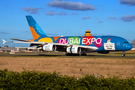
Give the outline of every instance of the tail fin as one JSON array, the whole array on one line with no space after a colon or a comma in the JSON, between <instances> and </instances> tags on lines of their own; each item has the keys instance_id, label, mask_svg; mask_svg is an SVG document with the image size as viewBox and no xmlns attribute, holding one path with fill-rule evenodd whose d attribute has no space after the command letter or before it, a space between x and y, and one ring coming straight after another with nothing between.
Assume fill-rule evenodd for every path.
<instances>
[{"instance_id":1,"label":"tail fin","mask_svg":"<svg viewBox=\"0 0 135 90\"><path fill-rule=\"evenodd\" d=\"M35 41L34 40L39 38L40 37L48 37L46 35L40 27L33 18L32 16L26 16L30 29L33 36L33 40L29 40L31 41Z\"/></svg>"}]
</instances>

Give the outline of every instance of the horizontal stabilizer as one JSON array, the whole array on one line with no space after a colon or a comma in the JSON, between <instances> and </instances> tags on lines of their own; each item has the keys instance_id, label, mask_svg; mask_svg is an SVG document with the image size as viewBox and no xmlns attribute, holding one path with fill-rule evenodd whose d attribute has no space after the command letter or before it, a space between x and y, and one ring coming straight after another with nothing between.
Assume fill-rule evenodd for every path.
<instances>
[{"instance_id":1,"label":"horizontal stabilizer","mask_svg":"<svg viewBox=\"0 0 135 90\"><path fill-rule=\"evenodd\" d=\"M30 42L30 41L19 39L11 38L11 40L15 40L25 42Z\"/></svg>"},{"instance_id":2,"label":"horizontal stabilizer","mask_svg":"<svg viewBox=\"0 0 135 90\"><path fill-rule=\"evenodd\" d=\"M3 38L2 40L4 45L6 42Z\"/></svg>"}]
</instances>

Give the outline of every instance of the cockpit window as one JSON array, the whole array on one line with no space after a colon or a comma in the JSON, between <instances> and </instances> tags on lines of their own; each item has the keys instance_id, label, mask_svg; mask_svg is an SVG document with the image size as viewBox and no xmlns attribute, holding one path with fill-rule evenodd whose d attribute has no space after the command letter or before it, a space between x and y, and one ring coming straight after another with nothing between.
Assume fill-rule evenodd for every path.
<instances>
[{"instance_id":1,"label":"cockpit window","mask_svg":"<svg viewBox=\"0 0 135 90\"><path fill-rule=\"evenodd\" d=\"M128 42L123 42L126 43L130 43Z\"/></svg>"}]
</instances>

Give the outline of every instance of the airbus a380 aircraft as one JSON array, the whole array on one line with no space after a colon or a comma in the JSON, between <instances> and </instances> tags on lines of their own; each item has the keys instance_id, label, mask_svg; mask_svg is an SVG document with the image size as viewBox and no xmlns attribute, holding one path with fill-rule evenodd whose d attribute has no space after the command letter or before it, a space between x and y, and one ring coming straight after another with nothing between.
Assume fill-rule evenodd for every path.
<instances>
[{"instance_id":1,"label":"airbus a380 aircraft","mask_svg":"<svg viewBox=\"0 0 135 90\"><path fill-rule=\"evenodd\" d=\"M16 41L8 41L6 42L19 43L28 43L32 44L29 46L37 46L37 48L42 48L43 51L59 51L66 52L68 54L80 54L78 55L85 54L91 52L96 52L106 54L110 52L111 51L123 51L122 57L123 56L125 56L125 51L130 50L132 49L132 45L126 40L123 38L115 36L88 36L90 35L82 36L64 36L50 37L46 35L33 18L32 16L26 16L27 20L28 20L29 26L33 36L33 38L32 40L28 40L12 39L13 40L18 40ZM3 40L3 44L4 43L7 41Z\"/></svg>"}]
</instances>

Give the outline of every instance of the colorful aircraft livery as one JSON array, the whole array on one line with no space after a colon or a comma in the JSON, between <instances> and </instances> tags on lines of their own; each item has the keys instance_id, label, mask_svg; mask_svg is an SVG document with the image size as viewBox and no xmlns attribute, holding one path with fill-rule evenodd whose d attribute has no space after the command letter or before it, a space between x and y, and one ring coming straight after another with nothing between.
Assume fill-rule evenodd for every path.
<instances>
[{"instance_id":1,"label":"colorful aircraft livery","mask_svg":"<svg viewBox=\"0 0 135 90\"><path fill-rule=\"evenodd\" d=\"M132 45L126 40L123 38L116 36L91 36L91 34L87 34L87 33L91 31L87 31L85 35L87 36L63 36L51 37L47 36L36 22L33 18L32 16L26 16L29 26L33 36L33 38L34 39L26 41L28 40L13 39L12 37L12 40L18 40L16 41L11 41L14 43L28 43L32 44L29 46L37 46L37 48L41 48L44 51L57 51L66 52L67 55L70 54L86 55L86 53L92 52L96 52L106 54L110 52L111 51L121 51L125 52L126 51L132 49ZM7 41L3 40L3 44L4 43ZM122 56L126 56L125 55L123 52Z\"/></svg>"},{"instance_id":2,"label":"colorful aircraft livery","mask_svg":"<svg viewBox=\"0 0 135 90\"><path fill-rule=\"evenodd\" d=\"M56 37L49 37L38 39L38 42L46 42L57 43L66 44L79 45L87 45L85 46L93 45L97 47L101 47L102 45L102 39L100 38L96 38L96 35L95 37L93 36L87 36L82 38L81 36L79 37L80 36L76 37L60 37L56 39Z\"/></svg>"}]
</instances>

